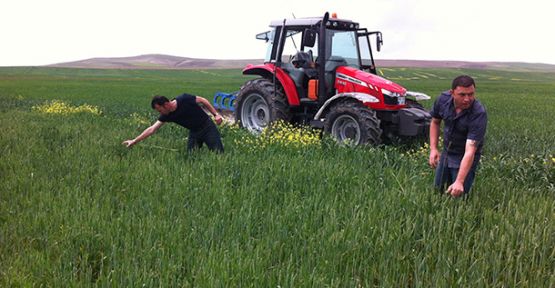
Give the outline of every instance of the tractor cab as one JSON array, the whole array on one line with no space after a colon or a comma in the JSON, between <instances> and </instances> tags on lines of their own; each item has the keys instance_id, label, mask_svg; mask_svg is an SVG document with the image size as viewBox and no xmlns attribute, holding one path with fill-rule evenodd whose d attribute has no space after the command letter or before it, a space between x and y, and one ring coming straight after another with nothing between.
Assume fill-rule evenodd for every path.
<instances>
[{"instance_id":1,"label":"tractor cab","mask_svg":"<svg viewBox=\"0 0 555 288\"><path fill-rule=\"evenodd\" d=\"M257 39L265 40L268 44L265 63L272 63L288 72L295 83L300 98L315 98L307 96L318 94L318 92L311 93L307 89L309 80L319 80L318 69L322 69L324 73L325 94L323 98L327 98L333 91L336 68L343 66L347 66L376 75L376 70L370 42L370 36L375 36L376 50L379 52L383 43L381 31L369 32L364 28L360 29L359 24L349 20L329 18L323 26L323 18L303 18L280 21L273 21L270 25L273 29L257 35ZM319 38L319 34L324 36Z\"/></svg>"}]
</instances>

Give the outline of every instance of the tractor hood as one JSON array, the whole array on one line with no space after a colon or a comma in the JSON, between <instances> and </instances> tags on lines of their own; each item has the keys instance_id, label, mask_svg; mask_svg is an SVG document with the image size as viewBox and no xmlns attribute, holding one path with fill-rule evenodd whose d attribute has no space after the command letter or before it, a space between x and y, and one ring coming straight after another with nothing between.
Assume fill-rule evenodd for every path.
<instances>
[{"instance_id":1,"label":"tractor hood","mask_svg":"<svg viewBox=\"0 0 555 288\"><path fill-rule=\"evenodd\" d=\"M363 86L366 84L369 88L374 90L378 90L383 93L382 88L392 93L398 94L402 96L408 91L400 85L396 83L376 75L347 66L342 66L337 69L337 76L341 78L342 77L346 77L348 82L357 82L361 81L365 83L356 83Z\"/></svg>"}]
</instances>

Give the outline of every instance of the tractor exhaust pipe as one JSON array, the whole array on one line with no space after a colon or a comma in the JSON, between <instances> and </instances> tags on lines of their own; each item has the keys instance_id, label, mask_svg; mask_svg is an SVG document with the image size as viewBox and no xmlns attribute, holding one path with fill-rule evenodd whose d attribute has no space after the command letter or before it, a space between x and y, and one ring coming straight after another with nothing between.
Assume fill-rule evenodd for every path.
<instances>
[{"instance_id":1,"label":"tractor exhaust pipe","mask_svg":"<svg viewBox=\"0 0 555 288\"><path fill-rule=\"evenodd\" d=\"M329 14L330 13L326 12L320 24L320 28L318 40L318 80L319 78L318 85L318 100L320 108L324 104L327 99L325 75L325 68L326 56L327 58L325 47L326 33L326 24L329 18Z\"/></svg>"},{"instance_id":2,"label":"tractor exhaust pipe","mask_svg":"<svg viewBox=\"0 0 555 288\"><path fill-rule=\"evenodd\" d=\"M276 60L274 64L273 79L273 94L275 98L276 96L276 88L277 82L276 77L277 71L277 66L281 66L281 53L276 53ZM285 31L286 19L284 19L283 22L283 26L282 26L278 44L278 49L279 49L283 48L281 46L283 42L285 35ZM279 54L279 58L278 60L278 56Z\"/></svg>"}]
</instances>

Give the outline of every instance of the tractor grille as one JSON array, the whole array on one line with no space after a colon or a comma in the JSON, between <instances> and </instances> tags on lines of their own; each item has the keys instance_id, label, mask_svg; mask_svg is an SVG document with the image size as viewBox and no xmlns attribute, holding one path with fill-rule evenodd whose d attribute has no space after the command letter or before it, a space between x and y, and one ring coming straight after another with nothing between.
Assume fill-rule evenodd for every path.
<instances>
[{"instance_id":1,"label":"tractor grille","mask_svg":"<svg viewBox=\"0 0 555 288\"><path fill-rule=\"evenodd\" d=\"M398 97L393 97L385 95L383 95L384 97L384 101L386 105L399 105Z\"/></svg>"}]
</instances>

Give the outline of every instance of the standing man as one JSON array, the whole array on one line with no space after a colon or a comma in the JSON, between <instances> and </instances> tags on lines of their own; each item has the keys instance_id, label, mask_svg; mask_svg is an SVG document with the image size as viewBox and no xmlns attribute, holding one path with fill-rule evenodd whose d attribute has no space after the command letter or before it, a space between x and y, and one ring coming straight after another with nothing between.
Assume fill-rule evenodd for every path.
<instances>
[{"instance_id":1,"label":"standing man","mask_svg":"<svg viewBox=\"0 0 555 288\"><path fill-rule=\"evenodd\" d=\"M485 136L487 123L487 114L485 109L475 97L475 80L466 74L455 78L452 83L451 90L442 93L435 102L431 111L432 121L430 127L430 152L429 163L432 168L436 168L436 172L434 184L440 191L449 185L445 193L448 193L454 197L458 197L469 192L474 180L476 170L481 154ZM444 127L443 150L440 157L437 147L442 119L445 123Z\"/></svg>"},{"instance_id":2,"label":"standing man","mask_svg":"<svg viewBox=\"0 0 555 288\"><path fill-rule=\"evenodd\" d=\"M218 125L222 123L222 118L211 104L204 98L185 93L170 101L164 96L154 96L151 102L151 107L160 113L158 120L135 138L131 140L127 140L122 143L128 147L132 146L153 134L166 122L173 122L190 130L187 149L190 151L196 148L200 148L204 142L209 149L222 153L224 150L220 134L217 128L210 118L199 105L200 104L207 108L215 117L215 120Z\"/></svg>"}]
</instances>

